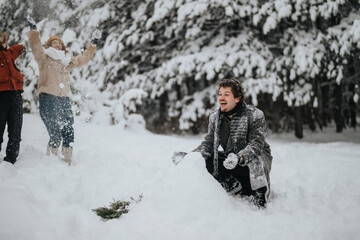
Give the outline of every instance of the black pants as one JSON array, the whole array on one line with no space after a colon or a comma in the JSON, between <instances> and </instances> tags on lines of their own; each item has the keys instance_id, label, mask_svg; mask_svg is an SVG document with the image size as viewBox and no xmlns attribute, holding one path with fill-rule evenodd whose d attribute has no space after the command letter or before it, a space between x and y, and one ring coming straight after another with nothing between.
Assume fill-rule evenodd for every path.
<instances>
[{"instance_id":1,"label":"black pants","mask_svg":"<svg viewBox=\"0 0 360 240\"><path fill-rule=\"evenodd\" d=\"M0 94L0 150L1 152L1 147L6 124L8 128L8 141L6 151L6 156L3 160L13 163L15 163L19 153L21 137L21 133L23 118L23 112L21 91L1 91Z\"/></svg>"},{"instance_id":2,"label":"black pants","mask_svg":"<svg viewBox=\"0 0 360 240\"><path fill-rule=\"evenodd\" d=\"M235 186L234 184L238 182L240 182L241 186L241 192L239 192L239 194L246 195L251 195L253 194L253 190L251 189L249 169L247 166L242 167L238 165L234 169L230 170L226 169L223 164L223 163L227 157L227 155L222 152L218 152L218 166L219 174L220 175L215 178L226 190L226 191L231 192ZM209 173L213 173L214 166L213 165L213 160L214 159L210 158L206 160L206 166Z\"/></svg>"}]
</instances>

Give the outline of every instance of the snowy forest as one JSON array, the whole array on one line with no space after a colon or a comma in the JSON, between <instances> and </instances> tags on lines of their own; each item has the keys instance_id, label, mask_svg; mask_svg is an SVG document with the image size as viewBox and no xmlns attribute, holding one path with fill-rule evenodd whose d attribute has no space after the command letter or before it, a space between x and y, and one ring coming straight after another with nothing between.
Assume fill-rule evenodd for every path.
<instances>
[{"instance_id":1,"label":"snowy forest","mask_svg":"<svg viewBox=\"0 0 360 240\"><path fill-rule=\"evenodd\" d=\"M17 43L24 44L27 51L15 62L24 75L24 112L38 112L36 92L38 68L30 49L27 35L28 29L25 19L28 13L35 19L43 45L52 34L61 37L74 56L80 54L90 41L93 30L100 29L103 33L97 52L89 64L72 71L72 90L71 99L75 104L76 115L85 121L96 123L118 124L126 127L129 121L137 121L156 133L204 133L207 129L208 116L217 103L217 85L220 79L234 77L241 80L246 90L246 102L255 105L264 111L269 129L273 132L293 131L298 138L303 138L303 129L318 130L334 124L337 132L341 133L346 128L357 126L356 117L359 113L360 58L360 4L358 0L197 0L85 0L27 0L0 0L1 30L8 34L9 45Z\"/></svg>"}]
</instances>

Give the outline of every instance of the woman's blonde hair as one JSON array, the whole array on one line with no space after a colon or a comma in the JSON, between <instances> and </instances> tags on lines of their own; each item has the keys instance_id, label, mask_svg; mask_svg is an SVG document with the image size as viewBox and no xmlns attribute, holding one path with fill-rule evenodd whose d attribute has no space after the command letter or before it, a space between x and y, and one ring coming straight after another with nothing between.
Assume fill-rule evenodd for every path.
<instances>
[{"instance_id":1,"label":"woman's blonde hair","mask_svg":"<svg viewBox=\"0 0 360 240\"><path fill-rule=\"evenodd\" d=\"M51 42L54 40L59 40L61 44L64 51L67 52L68 52L64 43L61 38L56 36L51 36L53 37L50 37L47 41L45 45L45 48L47 48L51 47Z\"/></svg>"},{"instance_id":2,"label":"woman's blonde hair","mask_svg":"<svg viewBox=\"0 0 360 240\"><path fill-rule=\"evenodd\" d=\"M0 48L3 49L4 49L3 45L6 44L7 46L7 35L3 32L1 30L1 35Z\"/></svg>"}]
</instances>

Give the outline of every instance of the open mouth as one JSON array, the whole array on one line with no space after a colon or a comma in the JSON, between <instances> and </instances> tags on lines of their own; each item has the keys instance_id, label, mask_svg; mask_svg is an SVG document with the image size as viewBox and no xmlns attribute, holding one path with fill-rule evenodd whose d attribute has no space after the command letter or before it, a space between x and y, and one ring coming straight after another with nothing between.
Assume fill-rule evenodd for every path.
<instances>
[{"instance_id":1,"label":"open mouth","mask_svg":"<svg viewBox=\"0 0 360 240\"><path fill-rule=\"evenodd\" d=\"M228 104L225 102L220 102L221 107L222 106L226 106Z\"/></svg>"}]
</instances>

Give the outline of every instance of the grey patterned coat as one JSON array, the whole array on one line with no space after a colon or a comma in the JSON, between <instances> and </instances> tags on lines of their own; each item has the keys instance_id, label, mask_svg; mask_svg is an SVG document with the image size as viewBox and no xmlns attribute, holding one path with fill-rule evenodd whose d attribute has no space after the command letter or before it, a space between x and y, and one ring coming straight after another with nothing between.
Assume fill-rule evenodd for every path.
<instances>
[{"instance_id":1,"label":"grey patterned coat","mask_svg":"<svg viewBox=\"0 0 360 240\"><path fill-rule=\"evenodd\" d=\"M266 186L268 190L266 196L269 197L270 187L270 182L269 173L271 169L272 158L269 144L265 141L266 131L266 124L264 115L262 111L253 106L243 103L238 111L231 121L230 133L230 137L226 148L226 152L232 152L239 155L242 155L244 161L241 165L249 167L251 186L253 190ZM220 144L220 109L216 109L210 116L209 121L208 132L200 146L194 150L200 152L204 158L213 158L214 172L211 174L215 177L218 177L218 151Z\"/></svg>"}]
</instances>

